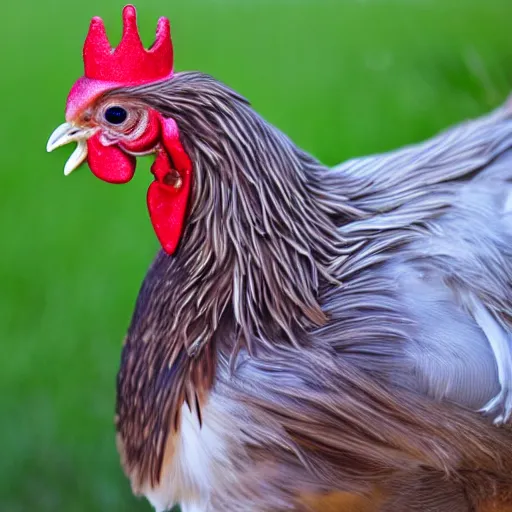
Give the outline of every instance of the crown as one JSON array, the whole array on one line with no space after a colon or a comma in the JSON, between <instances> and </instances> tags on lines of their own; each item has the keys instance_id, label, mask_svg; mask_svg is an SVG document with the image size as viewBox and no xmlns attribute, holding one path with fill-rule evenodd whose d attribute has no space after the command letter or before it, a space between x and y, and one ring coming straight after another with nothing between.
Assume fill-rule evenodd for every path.
<instances>
[{"instance_id":1,"label":"crown","mask_svg":"<svg viewBox=\"0 0 512 512\"><path fill-rule=\"evenodd\" d=\"M163 17L158 20L155 43L148 50L144 49L137 27L136 10L133 5L126 5L123 10L123 33L121 41L115 50L110 45L102 18L93 17L84 45L83 52L85 77L98 80L133 85L142 84L167 78L173 73L173 50L170 32L169 20Z\"/></svg>"}]
</instances>

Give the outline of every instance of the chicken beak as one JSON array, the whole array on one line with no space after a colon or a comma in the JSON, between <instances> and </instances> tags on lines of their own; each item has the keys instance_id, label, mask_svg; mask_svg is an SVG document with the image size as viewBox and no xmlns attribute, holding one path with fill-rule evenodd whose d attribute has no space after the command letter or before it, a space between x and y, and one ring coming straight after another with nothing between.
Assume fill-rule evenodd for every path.
<instances>
[{"instance_id":1,"label":"chicken beak","mask_svg":"<svg viewBox=\"0 0 512 512\"><path fill-rule=\"evenodd\" d=\"M50 152L57 148L72 142L77 142L77 147L67 161L64 168L64 175L68 175L82 164L87 157L87 139L93 135L98 130L95 128L82 128L70 123L62 123L51 135L47 144L47 151Z\"/></svg>"}]
</instances>

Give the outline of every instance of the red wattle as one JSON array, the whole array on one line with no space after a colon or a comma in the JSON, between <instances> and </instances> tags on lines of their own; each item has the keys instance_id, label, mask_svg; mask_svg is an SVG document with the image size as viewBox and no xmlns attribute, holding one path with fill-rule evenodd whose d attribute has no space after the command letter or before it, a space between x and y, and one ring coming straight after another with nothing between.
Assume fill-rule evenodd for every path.
<instances>
[{"instance_id":1,"label":"red wattle","mask_svg":"<svg viewBox=\"0 0 512 512\"><path fill-rule=\"evenodd\" d=\"M104 146L99 139L99 134L96 134L87 140L88 152L87 160L90 168L94 175L107 182L116 184L125 183L131 180L134 174L136 166L136 160L134 156L128 154L116 145L108 146Z\"/></svg>"},{"instance_id":2,"label":"red wattle","mask_svg":"<svg viewBox=\"0 0 512 512\"><path fill-rule=\"evenodd\" d=\"M161 118L162 128L162 140L165 150L160 150L152 167L152 172L156 179L149 187L147 197L148 209L155 232L163 248L167 253L172 255L178 246L183 230L192 181L192 165L179 140L178 130L174 120ZM178 186L172 184L166 179L168 175L173 175L174 171L178 172L180 182Z\"/></svg>"}]
</instances>

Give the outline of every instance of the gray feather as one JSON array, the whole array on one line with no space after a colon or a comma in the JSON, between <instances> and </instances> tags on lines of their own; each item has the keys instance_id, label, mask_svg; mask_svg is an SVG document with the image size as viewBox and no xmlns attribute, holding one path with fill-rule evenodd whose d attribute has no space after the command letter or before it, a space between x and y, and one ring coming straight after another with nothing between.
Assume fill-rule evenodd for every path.
<instances>
[{"instance_id":1,"label":"gray feather","mask_svg":"<svg viewBox=\"0 0 512 512\"><path fill-rule=\"evenodd\" d=\"M463 481L467 472L484 470L506 481L512 465L512 435L487 421L508 422L511 412L512 354L512 111L509 105L483 118L459 125L422 144L385 154L351 160L333 169L326 168L257 115L243 98L208 76L184 72L167 82L111 92L114 97L133 97L177 121L183 143L194 164L194 190L186 230L175 258L159 253L143 285L124 350L124 361L134 356L140 363L129 368L123 363L118 383L118 424L129 469L144 481L150 468L158 475L153 456L163 428L161 419L177 414L176 377L177 354L183 368L215 353L216 380L211 393L223 403L238 474L236 483L217 477L211 510L236 510L244 502L247 510L280 510L283 502L291 507L303 489L367 492L369 484L379 482L396 495L384 510L418 510L419 498L399 498L398 490L413 481L430 510L471 510ZM150 411L156 433L145 440L133 433L147 429L139 413ZM284 480L277 479L267 463L282 470ZM254 490L255 480L269 491L262 494ZM427 491L439 484L439 495L429 497ZM261 464L275 477L266 481ZM455 474L451 483L438 483ZM487 483L477 490L485 495Z\"/></svg>"}]
</instances>

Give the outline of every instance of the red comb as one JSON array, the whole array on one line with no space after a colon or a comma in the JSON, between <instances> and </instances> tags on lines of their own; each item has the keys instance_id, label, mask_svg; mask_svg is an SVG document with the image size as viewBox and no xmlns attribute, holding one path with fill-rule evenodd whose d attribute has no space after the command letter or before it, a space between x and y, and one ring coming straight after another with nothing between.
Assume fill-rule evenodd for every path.
<instances>
[{"instance_id":1,"label":"red comb","mask_svg":"<svg viewBox=\"0 0 512 512\"><path fill-rule=\"evenodd\" d=\"M123 10L123 33L121 41L113 51L108 39L103 21L98 17L93 17L85 42L83 52L85 72L85 77L92 79L127 85L135 85L168 78L173 73L173 50L170 35L170 27L169 20L163 17L158 20L155 42L149 50L144 49L138 31L136 17L136 8L132 5L127 5Z\"/></svg>"}]
</instances>

